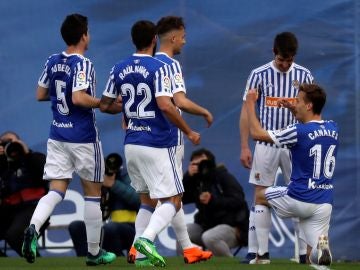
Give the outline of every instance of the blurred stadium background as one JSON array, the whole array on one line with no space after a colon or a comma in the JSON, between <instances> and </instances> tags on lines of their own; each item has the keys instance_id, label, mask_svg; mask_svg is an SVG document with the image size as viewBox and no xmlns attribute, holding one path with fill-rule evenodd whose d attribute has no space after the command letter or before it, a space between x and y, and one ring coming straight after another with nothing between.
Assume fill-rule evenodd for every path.
<instances>
[{"instance_id":1,"label":"blurred stadium background","mask_svg":"<svg viewBox=\"0 0 360 270\"><path fill-rule=\"evenodd\" d=\"M130 27L138 19L149 19L156 22L161 16L170 15L184 16L187 28L187 43L178 59L182 62L189 97L210 109L214 115L216 123L208 130L203 120L192 116L185 117L202 135L202 145L215 153L218 162L224 163L243 185L250 205L253 191L247 181L248 173L239 163L239 136L238 121L246 79L252 69L271 60L273 37L281 31L292 31L298 36L300 47L296 62L309 68L315 76L315 80L328 91L328 100L324 118L338 121L341 131L341 147L338 154L335 177L335 200L330 233L333 255L335 259L350 260L359 260L360 236L360 36L360 0L331 0L323 1L301 0L296 1L278 0L255 0L251 1L237 0L208 1L164 0L86 0L71 1L55 0L49 1L5 0L0 2L0 132L11 130L17 132L32 149L45 152L48 133L51 117L48 103L38 103L35 99L35 90L38 77L48 56L65 48L59 32L60 23L67 14L77 12L88 16L92 41L87 55L95 65L97 76L97 96L100 97L113 64L133 52L130 36ZM97 119L105 154L112 152L122 153L124 132L120 130L120 116L105 115L98 112ZM293 256L293 239L291 222L274 219L270 251L271 257L284 258ZM74 180L67 201L57 208L52 220L53 226L81 218L82 214L79 187ZM68 235L58 230L51 230L47 238L47 245L57 247L71 245ZM174 239L171 229L167 229L158 241L164 255L174 255ZM43 255L75 255L71 249L41 251ZM189 155L195 148L187 143L184 169L187 168ZM194 209L190 206L186 208L190 220Z\"/></svg>"}]
</instances>

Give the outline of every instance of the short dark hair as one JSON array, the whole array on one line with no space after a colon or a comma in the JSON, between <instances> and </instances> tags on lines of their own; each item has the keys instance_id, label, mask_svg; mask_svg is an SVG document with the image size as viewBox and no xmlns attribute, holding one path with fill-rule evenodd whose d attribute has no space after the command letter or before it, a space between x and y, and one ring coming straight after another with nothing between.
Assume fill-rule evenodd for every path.
<instances>
[{"instance_id":1,"label":"short dark hair","mask_svg":"<svg viewBox=\"0 0 360 270\"><path fill-rule=\"evenodd\" d=\"M157 30L157 34L160 36L169 32L173 30L179 30L186 27L185 26L185 25L182 17L174 16L165 16L167 17L162 17L157 23L157 27L156 25Z\"/></svg>"},{"instance_id":2,"label":"short dark hair","mask_svg":"<svg viewBox=\"0 0 360 270\"><path fill-rule=\"evenodd\" d=\"M16 133L13 131L7 131L3 132L0 136L0 139L5 136L8 135L13 135L15 138L19 140L20 138L20 136Z\"/></svg>"},{"instance_id":3,"label":"short dark hair","mask_svg":"<svg viewBox=\"0 0 360 270\"><path fill-rule=\"evenodd\" d=\"M86 35L88 31L88 18L85 16L78 14L71 14L66 17L61 26L61 34L63 39L68 46L78 44L81 39L84 33Z\"/></svg>"},{"instance_id":4,"label":"short dark hair","mask_svg":"<svg viewBox=\"0 0 360 270\"><path fill-rule=\"evenodd\" d=\"M146 20L142 20L138 21L132 26L131 31L132 40L138 51L146 48L150 46L152 41L156 35L156 27L154 23L150 21Z\"/></svg>"},{"instance_id":5,"label":"short dark hair","mask_svg":"<svg viewBox=\"0 0 360 270\"><path fill-rule=\"evenodd\" d=\"M192 152L190 159L191 162L195 157L198 157L204 155L206 156L208 160L213 161L214 164L216 164L216 162L215 157L213 153L207 149L203 148L199 148L201 149L198 149Z\"/></svg>"},{"instance_id":6,"label":"short dark hair","mask_svg":"<svg viewBox=\"0 0 360 270\"><path fill-rule=\"evenodd\" d=\"M277 55L281 55L281 56L286 58L295 56L297 52L298 46L298 42L296 37L293 33L289 32L284 32L277 34L274 40L273 50L276 56Z\"/></svg>"},{"instance_id":7,"label":"short dark hair","mask_svg":"<svg viewBox=\"0 0 360 270\"><path fill-rule=\"evenodd\" d=\"M323 88L316 84L301 84L299 88L299 92L301 91L305 93L305 100L306 102L310 102L314 105L313 106L312 110L314 114L320 115L323 108L326 102L326 93Z\"/></svg>"}]
</instances>

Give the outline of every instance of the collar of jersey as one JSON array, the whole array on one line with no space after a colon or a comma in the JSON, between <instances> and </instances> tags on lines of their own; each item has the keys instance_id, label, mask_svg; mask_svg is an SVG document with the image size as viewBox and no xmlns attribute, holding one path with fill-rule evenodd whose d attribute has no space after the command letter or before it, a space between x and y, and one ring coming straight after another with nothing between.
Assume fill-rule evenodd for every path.
<instances>
[{"instance_id":1,"label":"collar of jersey","mask_svg":"<svg viewBox=\"0 0 360 270\"><path fill-rule=\"evenodd\" d=\"M133 56L142 57L153 57L150 55L146 54L134 53Z\"/></svg>"},{"instance_id":2,"label":"collar of jersey","mask_svg":"<svg viewBox=\"0 0 360 270\"><path fill-rule=\"evenodd\" d=\"M171 58L167 53L163 52L159 52L161 51L157 52L156 51L155 55L164 55L168 57L169 58Z\"/></svg>"},{"instance_id":3,"label":"collar of jersey","mask_svg":"<svg viewBox=\"0 0 360 270\"><path fill-rule=\"evenodd\" d=\"M270 63L271 67L276 71L280 73L285 73L285 74L290 72L293 68L295 63L293 62L289 68L286 72L281 71L275 66L274 61L273 59Z\"/></svg>"},{"instance_id":4,"label":"collar of jersey","mask_svg":"<svg viewBox=\"0 0 360 270\"><path fill-rule=\"evenodd\" d=\"M62 54L68 57L74 55L75 55L79 56L84 57L84 56L78 53L73 53L69 54L64 51L63 50Z\"/></svg>"}]
</instances>

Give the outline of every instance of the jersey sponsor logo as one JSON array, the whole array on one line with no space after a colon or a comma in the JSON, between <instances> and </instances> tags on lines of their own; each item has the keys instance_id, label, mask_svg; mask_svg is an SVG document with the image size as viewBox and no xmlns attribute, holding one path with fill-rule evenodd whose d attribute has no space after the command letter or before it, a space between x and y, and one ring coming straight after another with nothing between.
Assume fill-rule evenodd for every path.
<instances>
[{"instance_id":1,"label":"jersey sponsor logo","mask_svg":"<svg viewBox=\"0 0 360 270\"><path fill-rule=\"evenodd\" d=\"M324 189L326 190L333 189L333 185L331 184L323 184L317 185L315 181L314 181L310 178L309 177L308 184L308 189Z\"/></svg>"},{"instance_id":2,"label":"jersey sponsor logo","mask_svg":"<svg viewBox=\"0 0 360 270\"><path fill-rule=\"evenodd\" d=\"M53 119L52 125L53 125L59 128L73 128L73 124L72 122L66 123L61 122L57 122L54 120Z\"/></svg>"},{"instance_id":3,"label":"jersey sponsor logo","mask_svg":"<svg viewBox=\"0 0 360 270\"><path fill-rule=\"evenodd\" d=\"M276 97L272 97L266 96L265 99L265 106L268 107L278 107L278 102L281 100L287 100L290 104L295 105L296 99L297 98L292 98Z\"/></svg>"},{"instance_id":4,"label":"jersey sponsor logo","mask_svg":"<svg viewBox=\"0 0 360 270\"><path fill-rule=\"evenodd\" d=\"M151 127L149 126L135 126L130 118L127 128L127 129L135 131L146 131L151 132Z\"/></svg>"},{"instance_id":5,"label":"jersey sponsor logo","mask_svg":"<svg viewBox=\"0 0 360 270\"><path fill-rule=\"evenodd\" d=\"M79 71L77 74L77 83L80 84L85 83L86 77L85 72L83 71Z\"/></svg>"}]
</instances>

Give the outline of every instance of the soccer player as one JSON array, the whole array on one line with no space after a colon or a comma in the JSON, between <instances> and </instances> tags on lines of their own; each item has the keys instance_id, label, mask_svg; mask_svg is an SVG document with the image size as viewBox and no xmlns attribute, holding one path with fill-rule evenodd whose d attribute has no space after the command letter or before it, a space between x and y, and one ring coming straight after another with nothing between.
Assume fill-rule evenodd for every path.
<instances>
[{"instance_id":1,"label":"soccer player","mask_svg":"<svg viewBox=\"0 0 360 270\"><path fill-rule=\"evenodd\" d=\"M290 102L294 103L300 84L305 83L312 83L313 77L309 70L295 63L294 60L298 47L298 42L296 36L292 33L288 32L284 32L277 35L274 40L273 50L274 54L274 60L253 70L248 78L243 98L245 100L248 90L253 88L257 89L259 96L257 102L259 113L260 122L263 128L268 129L280 129L288 125L296 122L296 120L287 108L277 108L277 102L280 98L284 98ZM241 147L241 161L244 167L251 169L249 178L249 182L255 186L254 206L250 209L249 226L248 252L245 262L250 263L258 263L265 264L270 263L268 248L269 236L271 225L271 215L269 207L259 204L258 197L264 189L274 184L277 171L280 167L286 183L288 183L291 171L291 164L289 152L286 146L279 147L270 142L257 142L255 147L253 162L248 140L249 138L249 123L245 107L246 106L242 106L239 124L240 129ZM305 264L306 245L300 241L300 261Z\"/></svg>"},{"instance_id":2,"label":"soccer player","mask_svg":"<svg viewBox=\"0 0 360 270\"><path fill-rule=\"evenodd\" d=\"M181 17L173 16L167 16L160 19L157 24L157 32L160 43L160 47L158 51L155 55L155 58L169 65L171 73L173 100L178 108L185 112L196 115L203 116L209 128L213 121L213 116L209 111L187 98L185 85L181 68L180 63L174 59L174 55L180 54L182 48L185 43L185 25ZM212 251L204 251L193 245L190 240L185 221L183 208L181 208L174 217L171 223L177 238L183 250L184 261L189 264L209 259L212 255ZM182 168L182 163L184 156L184 142L183 135L176 125L173 124L174 134L177 138L178 145L176 151L176 159L180 168ZM137 250L131 249L129 253L132 258L135 258ZM142 218L143 227L147 221ZM130 262L135 259L127 259Z\"/></svg>"},{"instance_id":3,"label":"soccer player","mask_svg":"<svg viewBox=\"0 0 360 270\"><path fill-rule=\"evenodd\" d=\"M158 51L155 55L155 58L169 65L171 70L173 99L177 107L182 111L192 114L204 117L208 127L213 123L213 115L206 109L187 98L185 84L180 63L174 59L174 55L180 54L182 48L185 44L185 25L181 17L173 16L167 16L160 19L157 24L157 32L160 43L160 47ZM194 263L203 260L207 260L212 256L212 252L208 251L203 251L192 244L189 237L185 221L183 208L181 208L174 217L172 224L177 238L183 250L184 259L186 263ZM178 165L181 169L184 156L184 142L182 132L174 124L173 128L177 131L178 143L176 152Z\"/></svg>"},{"instance_id":4,"label":"soccer player","mask_svg":"<svg viewBox=\"0 0 360 270\"><path fill-rule=\"evenodd\" d=\"M290 148L292 164L290 183L287 187L271 187L261 190L258 197L258 202L263 205L270 205L280 218L298 217L300 221L299 225L300 237L308 244L307 261L313 263L321 265L330 265L332 260L328 239L328 233L333 201L333 184L332 180L335 168L338 145L338 128L336 122L322 120L321 113L326 101L326 92L316 84L303 84L299 86L299 91L294 105L287 100L280 100L281 108L289 108L300 123L293 124L281 129L267 131L262 128L255 113L255 104L257 100L257 93L256 89L249 90L246 99L246 106L251 136L257 140L272 143L280 147L285 145Z\"/></svg>"},{"instance_id":5,"label":"soccer player","mask_svg":"<svg viewBox=\"0 0 360 270\"><path fill-rule=\"evenodd\" d=\"M165 260L156 250L153 242L158 233L169 224L181 207L181 196L184 190L181 179L182 170L176 161L177 139L174 133L173 125L177 126L193 144L197 145L200 141L200 134L192 130L183 119L172 102L171 75L168 65L152 57L156 44L156 27L151 21L137 21L132 27L131 32L132 39L136 49L136 53L115 65L112 69L106 88L103 93L100 105L102 111L107 112L117 98L121 94L126 130L125 143L125 153L127 168L133 186L140 195L141 205L135 222L137 238L134 245L137 251L143 254L137 258L135 264L139 266L165 266ZM147 221L150 215L150 222L142 222L143 218ZM156 207L158 200L162 201L160 205Z\"/></svg>"},{"instance_id":6,"label":"soccer player","mask_svg":"<svg viewBox=\"0 0 360 270\"><path fill-rule=\"evenodd\" d=\"M67 46L66 52L51 55L46 62L45 67L38 81L37 98L40 101L50 100L53 117L47 147L47 155L43 179L51 180L49 193L41 198L30 221L30 226L25 230L22 250L24 256L29 263L33 263L36 257L37 243L37 236L41 227L51 214L57 204L63 200L74 171L80 176L83 189L85 202L84 213L88 245L88 253L86 259L86 265L95 265L111 263L116 258L115 254L107 252L99 247L102 222L102 216L100 208L101 185L104 173L104 161L101 144L95 120L95 113L94 108L99 108L100 100L95 95L95 72L92 62L84 56L90 40L87 17L79 14L71 14L66 17L61 26L61 34Z\"/></svg>"}]
</instances>

